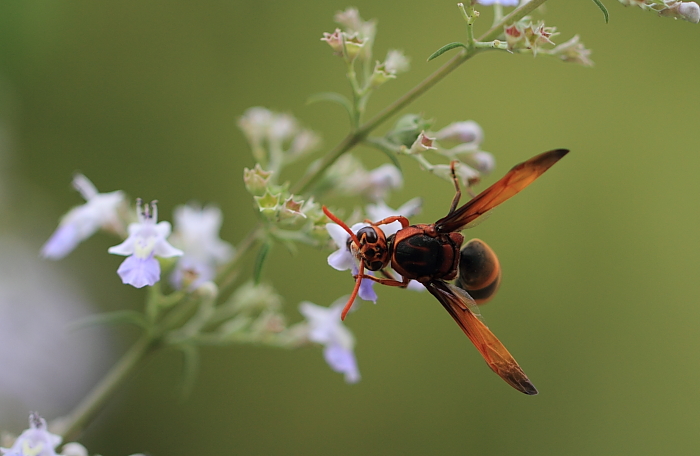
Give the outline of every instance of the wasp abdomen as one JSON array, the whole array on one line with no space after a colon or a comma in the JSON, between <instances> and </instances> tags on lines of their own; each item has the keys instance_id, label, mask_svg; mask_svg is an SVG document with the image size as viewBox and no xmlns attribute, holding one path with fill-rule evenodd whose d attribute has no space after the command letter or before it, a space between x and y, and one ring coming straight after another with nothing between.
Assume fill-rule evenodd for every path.
<instances>
[{"instance_id":1,"label":"wasp abdomen","mask_svg":"<svg viewBox=\"0 0 700 456\"><path fill-rule=\"evenodd\" d=\"M490 300L495 294L500 284L501 278L501 268L497 257L493 250L485 243L478 239L471 239L460 252L460 257L459 276L457 280L456 285L467 291L477 304L483 304Z\"/></svg>"}]
</instances>

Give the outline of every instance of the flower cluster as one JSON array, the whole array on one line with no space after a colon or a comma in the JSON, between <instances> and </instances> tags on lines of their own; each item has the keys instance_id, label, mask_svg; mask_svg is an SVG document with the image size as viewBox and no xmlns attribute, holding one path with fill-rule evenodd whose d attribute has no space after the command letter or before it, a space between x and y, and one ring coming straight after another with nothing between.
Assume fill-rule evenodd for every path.
<instances>
[{"instance_id":1,"label":"flower cluster","mask_svg":"<svg viewBox=\"0 0 700 456\"><path fill-rule=\"evenodd\" d=\"M75 174L72 185L87 202L82 205L75 207L63 216L58 227L41 249L41 253L44 258L56 260L63 258L76 248L78 244L91 236L101 229L119 234L124 232L123 224L119 214L125 209L125 195L120 190L108 193L99 193L91 181L81 174Z\"/></svg>"},{"instance_id":2,"label":"flower cluster","mask_svg":"<svg viewBox=\"0 0 700 456\"><path fill-rule=\"evenodd\" d=\"M657 12L660 16L671 17L677 19L682 19L689 22L696 23L700 23L700 6L694 2L687 2L675 0L619 0L624 6L636 6L644 10Z\"/></svg>"}]
</instances>

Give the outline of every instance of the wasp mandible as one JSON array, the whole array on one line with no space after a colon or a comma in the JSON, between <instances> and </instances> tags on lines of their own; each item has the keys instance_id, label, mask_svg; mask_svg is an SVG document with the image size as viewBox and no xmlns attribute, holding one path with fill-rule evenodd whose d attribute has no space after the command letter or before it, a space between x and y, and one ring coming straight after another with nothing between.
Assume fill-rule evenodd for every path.
<instances>
[{"instance_id":1,"label":"wasp mandible","mask_svg":"<svg viewBox=\"0 0 700 456\"><path fill-rule=\"evenodd\" d=\"M472 240L460 251L465 238L458 232L468 227L487 212L521 191L568 153L568 149L557 149L543 153L515 166L500 180L458 208L461 192L458 181L453 171L453 179L456 192L447 215L434 223L411 225L405 216L393 216L374 222L366 221L369 225L354 232L324 206L323 211L333 221L342 227L349 235L348 248L360 264L352 294L342 313L344 319L358 293L362 278L390 286L407 287L411 279L420 282L441 303L481 354L490 368L515 389L529 395L537 394L537 390L505 347L469 307L492 297L500 281L500 267L493 251L482 241ZM387 238L380 226L397 221L402 225L401 229ZM375 277L364 273L365 269L380 272L386 277ZM388 266L401 276L400 281L387 270ZM456 286L447 282L458 278ZM465 259L469 259L471 265L467 266ZM465 264L460 268L461 259ZM476 297L470 296L470 290Z\"/></svg>"}]
</instances>

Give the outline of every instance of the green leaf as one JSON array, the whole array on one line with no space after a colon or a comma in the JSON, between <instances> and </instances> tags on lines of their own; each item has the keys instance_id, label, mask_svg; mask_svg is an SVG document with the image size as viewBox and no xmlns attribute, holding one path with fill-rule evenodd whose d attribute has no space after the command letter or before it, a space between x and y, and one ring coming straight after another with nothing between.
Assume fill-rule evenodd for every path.
<instances>
[{"instance_id":1,"label":"green leaf","mask_svg":"<svg viewBox=\"0 0 700 456\"><path fill-rule=\"evenodd\" d=\"M332 92L324 92L320 93L314 94L307 98L306 104L309 105L315 103L324 101L333 102L338 104L342 106L347 112L351 119L353 119L353 106L349 99L342 95L338 93Z\"/></svg>"},{"instance_id":2,"label":"green leaf","mask_svg":"<svg viewBox=\"0 0 700 456\"><path fill-rule=\"evenodd\" d=\"M609 14L606 8L601 1L602 0L593 0L596 5L600 8L603 13L605 18L605 22L608 23L609 21Z\"/></svg>"},{"instance_id":3,"label":"green leaf","mask_svg":"<svg viewBox=\"0 0 700 456\"><path fill-rule=\"evenodd\" d=\"M255 261L253 272L253 280L255 284L259 284L264 264L267 257L271 248L271 244L272 244L270 240L266 240L261 246Z\"/></svg>"},{"instance_id":4,"label":"green leaf","mask_svg":"<svg viewBox=\"0 0 700 456\"><path fill-rule=\"evenodd\" d=\"M144 315L139 312L128 310L117 311L104 313L88 316L70 324L68 328L72 331L94 326L101 325L133 324L146 329L149 325Z\"/></svg>"},{"instance_id":5,"label":"green leaf","mask_svg":"<svg viewBox=\"0 0 700 456\"><path fill-rule=\"evenodd\" d=\"M460 47L467 49L467 47L465 44L458 42L454 42L446 45L445 45L439 49L429 56L427 60L429 61L435 58L436 58L446 52L455 48Z\"/></svg>"}]
</instances>

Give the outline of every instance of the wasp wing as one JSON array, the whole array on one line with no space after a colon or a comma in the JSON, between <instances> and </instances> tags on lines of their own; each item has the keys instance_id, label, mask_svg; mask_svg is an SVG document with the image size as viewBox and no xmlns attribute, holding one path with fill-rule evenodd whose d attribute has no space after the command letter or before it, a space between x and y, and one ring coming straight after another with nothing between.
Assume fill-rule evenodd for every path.
<instances>
[{"instance_id":1,"label":"wasp wing","mask_svg":"<svg viewBox=\"0 0 700 456\"><path fill-rule=\"evenodd\" d=\"M509 352L484 323L479 320L469 309L469 301L462 295L462 291L441 280L434 280L424 285L436 297L461 328L483 357L490 368L504 380L514 388L528 395L534 395L538 393L534 386Z\"/></svg>"},{"instance_id":2,"label":"wasp wing","mask_svg":"<svg viewBox=\"0 0 700 456\"><path fill-rule=\"evenodd\" d=\"M515 195L529 185L561 158L569 152L567 149L558 149L543 153L515 166L501 179L465 204L435 223L437 231L442 233L459 231L493 208Z\"/></svg>"}]
</instances>

